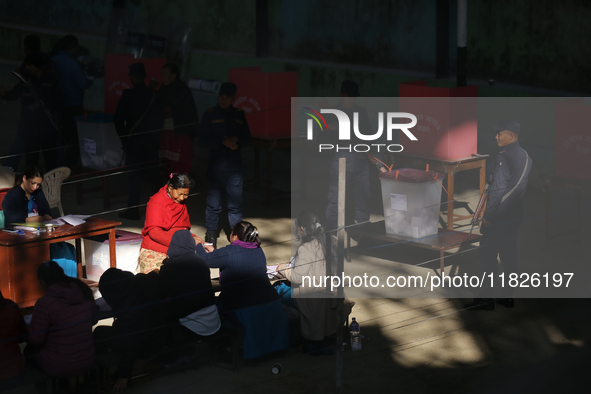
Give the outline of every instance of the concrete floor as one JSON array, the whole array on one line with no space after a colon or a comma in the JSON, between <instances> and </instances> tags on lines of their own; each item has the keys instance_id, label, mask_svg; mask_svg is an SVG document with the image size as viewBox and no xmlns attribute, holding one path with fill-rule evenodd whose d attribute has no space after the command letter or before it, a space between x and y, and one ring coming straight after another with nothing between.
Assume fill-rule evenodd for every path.
<instances>
[{"instance_id":1,"label":"concrete floor","mask_svg":"<svg viewBox=\"0 0 591 394\"><path fill-rule=\"evenodd\" d=\"M433 298L372 298L363 293L363 298L353 298L356 303L351 316L359 320L364 336L363 348L360 352L345 351L343 363L343 392L454 393L589 393L585 368L590 363L591 303L588 299L517 299L515 309L499 307L493 312L469 311L462 308L467 299ZM335 358L331 356L312 357L292 348L284 354L270 357L255 363L244 364L240 372L232 373L216 369L204 364L197 369L189 367L168 372L155 370L134 382L128 393L191 393L197 391L223 393L335 393ZM291 232L291 206L289 197L278 197L270 204L265 203L263 190L246 185L244 196L244 216L259 227L269 265L288 261L296 245ZM542 202L539 190L529 189L525 221L520 234L520 260L526 264L540 264L540 270L576 262L589 262L589 243L577 244L573 238L562 237L552 244L544 245L541 240ZM370 251L359 247L353 249L353 260L345 269L358 272L396 266L424 274L438 266L438 262L422 267L415 264L438 258L438 253L397 246ZM198 183L188 203L193 232L200 235L204 233L205 186L204 181L205 159L202 151L198 150L192 172ZM105 219L118 220L117 212L104 212L99 192L89 193L84 205L77 205L74 184L66 184L61 191L65 213L96 215ZM5 155L12 140L18 117L18 102L0 104L0 156ZM568 204L561 205L562 197L553 196L553 226L559 234L573 222ZM289 189L289 161L285 152L275 154L277 185ZM457 200L468 201L473 208L476 202L475 178L467 175L463 181L459 180ZM252 179L252 149L245 152L246 178ZM141 232L142 221L124 221L122 228L136 232ZM122 195L111 199L112 211L125 207L126 197ZM112 180L113 190L126 189L126 177L121 175ZM374 190L373 204L376 208L371 220L380 220L380 202ZM279 375L272 374L271 368L276 361L284 367ZM476 262L473 256L455 270L467 269ZM32 385L26 385L12 392L33 392ZM583 215L589 220L588 202L584 199ZM323 208L324 201L319 197L310 204ZM451 270L454 256L450 255L446 269ZM590 234L585 228L581 236L584 241ZM141 198L148 200L147 189ZM222 234L220 247L226 243ZM465 223L459 229L468 230Z\"/></svg>"}]
</instances>

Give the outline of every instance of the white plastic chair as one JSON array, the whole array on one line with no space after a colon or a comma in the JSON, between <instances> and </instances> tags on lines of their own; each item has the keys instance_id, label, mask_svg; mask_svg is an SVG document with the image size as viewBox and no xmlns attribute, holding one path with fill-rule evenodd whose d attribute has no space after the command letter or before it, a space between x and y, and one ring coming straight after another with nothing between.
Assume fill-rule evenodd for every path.
<instances>
[{"instance_id":1,"label":"white plastic chair","mask_svg":"<svg viewBox=\"0 0 591 394\"><path fill-rule=\"evenodd\" d=\"M61 216L64 216L64 213L61 202L61 186L63 181L70 176L71 172L70 168L66 167L58 167L44 174L42 184L42 190L49 204L50 208L58 207Z\"/></svg>"}]
</instances>

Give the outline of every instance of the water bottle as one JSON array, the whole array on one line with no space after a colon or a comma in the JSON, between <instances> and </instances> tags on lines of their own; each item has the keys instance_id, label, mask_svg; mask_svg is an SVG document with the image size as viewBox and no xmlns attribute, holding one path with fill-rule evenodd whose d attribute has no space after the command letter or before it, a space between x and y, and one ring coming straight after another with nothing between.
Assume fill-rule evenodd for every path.
<instances>
[{"instance_id":1,"label":"water bottle","mask_svg":"<svg viewBox=\"0 0 591 394\"><path fill-rule=\"evenodd\" d=\"M359 324L356 320L356 318L352 318L352 323L351 321L350 326L351 348L354 351L363 349L362 348L362 342L360 332L360 328Z\"/></svg>"}]
</instances>

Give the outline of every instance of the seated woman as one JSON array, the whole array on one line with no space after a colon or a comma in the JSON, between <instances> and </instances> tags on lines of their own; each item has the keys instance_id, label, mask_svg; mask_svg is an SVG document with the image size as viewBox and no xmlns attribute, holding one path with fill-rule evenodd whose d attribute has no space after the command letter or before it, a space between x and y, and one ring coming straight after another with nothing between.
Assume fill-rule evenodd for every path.
<instances>
[{"instance_id":1,"label":"seated woman","mask_svg":"<svg viewBox=\"0 0 591 394\"><path fill-rule=\"evenodd\" d=\"M53 219L50 217L51 210L43 192L40 188L43 177L40 167L35 165L26 168L23 174L21 182L7 193L2 203L6 226L13 223L32 222L40 222Z\"/></svg>"},{"instance_id":2,"label":"seated woman","mask_svg":"<svg viewBox=\"0 0 591 394\"><path fill-rule=\"evenodd\" d=\"M139 258L139 272L148 273L160 267L166 256L173 234L179 230L190 230L191 226L187 208L185 202L189 195L190 189L195 184L188 175L175 173L171 175L167 184L151 197L147 205L146 218L142 232L143 238ZM197 241L203 242L200 238L195 237Z\"/></svg>"},{"instance_id":3,"label":"seated woman","mask_svg":"<svg viewBox=\"0 0 591 394\"><path fill-rule=\"evenodd\" d=\"M79 279L67 277L61 267L55 261L48 261L38 266L37 275L40 283L45 293L35 304L29 329L29 344L34 346L33 350L37 364L44 372L52 376L67 376L82 373L89 369L94 360L95 352L93 342L92 326L97 323L98 309L96 305L90 288Z\"/></svg>"},{"instance_id":4,"label":"seated woman","mask_svg":"<svg viewBox=\"0 0 591 394\"><path fill-rule=\"evenodd\" d=\"M173 236L167 253L168 257L164 260L158 276L161 297L164 301L164 308L171 331L169 343L174 346L187 340L197 339L201 336L211 336L219 330L221 323L217 308L215 304L215 294L211 283L210 270L203 258L195 253L196 242L189 230L179 230ZM195 353L189 351L176 354L177 359L192 357Z\"/></svg>"},{"instance_id":5,"label":"seated woman","mask_svg":"<svg viewBox=\"0 0 591 394\"><path fill-rule=\"evenodd\" d=\"M150 356L159 350L165 342L166 327L162 307L159 296L158 273L154 271L148 274L135 274L115 268L110 268L104 272L99 281L99 289L104 299L111 308L114 318L113 326L98 326L94 331L94 337L97 354L105 353L110 349L120 356L118 367L115 375L117 379L113 392L117 392L126 388L128 380L132 377L133 367L137 358Z\"/></svg>"},{"instance_id":6,"label":"seated woman","mask_svg":"<svg viewBox=\"0 0 591 394\"><path fill-rule=\"evenodd\" d=\"M335 333L339 325L336 311L337 305L336 292L331 292L328 288L320 286L325 275L336 275L336 258L329 258L329 270L327 274L327 248L331 247L333 257L335 249L333 243L326 244L326 235L321 223L321 216L318 212L311 210L303 210L296 219L296 228L302 243L299 247L292 261L293 267L287 264L279 264L276 270L292 283L292 293L296 306L300 312L300 328L303 338L307 340L306 347L312 354L322 349L322 342L326 337ZM319 287L302 287L303 277L310 277L312 286L317 283ZM344 315L348 316L353 305L346 299L344 307Z\"/></svg>"},{"instance_id":7,"label":"seated woman","mask_svg":"<svg viewBox=\"0 0 591 394\"><path fill-rule=\"evenodd\" d=\"M27 334L26 326L23 317L19 308L13 301L4 298L0 290L0 386L8 390L19 383L22 378L25 371L25 360L18 344L25 341Z\"/></svg>"},{"instance_id":8,"label":"seated woman","mask_svg":"<svg viewBox=\"0 0 591 394\"><path fill-rule=\"evenodd\" d=\"M257 228L250 223L242 220L235 225L230 236L231 244L225 247L215 250L210 246L206 246L207 252L201 244L197 244L195 249L198 255L204 258L209 268L220 268L220 284L222 289L219 299L220 314L232 320L236 317L240 322L245 331L243 345L245 358L255 358L267 353L285 349L289 344L288 323L277 293L267 278L266 258L262 248Z\"/></svg>"},{"instance_id":9,"label":"seated woman","mask_svg":"<svg viewBox=\"0 0 591 394\"><path fill-rule=\"evenodd\" d=\"M161 298L168 300L165 306L168 316L195 334L206 336L214 334L220 327L220 319L215 303L215 294L211 283L210 270L204 259L195 252L196 242L189 230L179 230L174 234L167 255L169 256L164 261L159 273L159 279Z\"/></svg>"}]
</instances>

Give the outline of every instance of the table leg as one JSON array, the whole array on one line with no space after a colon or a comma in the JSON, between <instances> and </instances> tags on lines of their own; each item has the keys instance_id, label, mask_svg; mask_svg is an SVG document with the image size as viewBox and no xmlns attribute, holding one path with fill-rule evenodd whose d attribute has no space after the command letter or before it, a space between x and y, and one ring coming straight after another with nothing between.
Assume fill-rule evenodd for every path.
<instances>
[{"instance_id":1,"label":"table leg","mask_svg":"<svg viewBox=\"0 0 591 394\"><path fill-rule=\"evenodd\" d=\"M444 252L442 249L440 252L440 273L442 278L444 274L445 265L444 258Z\"/></svg>"},{"instance_id":2,"label":"table leg","mask_svg":"<svg viewBox=\"0 0 591 394\"><path fill-rule=\"evenodd\" d=\"M116 241L115 230L114 228L110 230L109 235L109 242L110 262L110 266L111 268L115 268L117 267L116 262Z\"/></svg>"},{"instance_id":3,"label":"table leg","mask_svg":"<svg viewBox=\"0 0 591 394\"><path fill-rule=\"evenodd\" d=\"M76 238L75 241L77 265L77 276L79 279L84 277L83 276L82 255L82 253L81 238Z\"/></svg>"},{"instance_id":4,"label":"table leg","mask_svg":"<svg viewBox=\"0 0 591 394\"><path fill-rule=\"evenodd\" d=\"M448 185L448 193L447 216L447 230L453 230L453 224L454 216L453 218L454 204L454 175L452 171L448 171L447 175L448 179L447 185Z\"/></svg>"}]
</instances>

